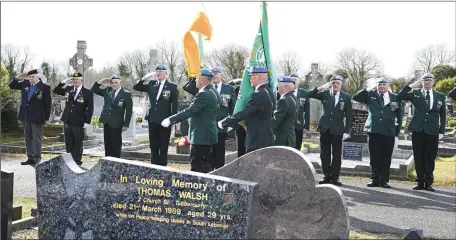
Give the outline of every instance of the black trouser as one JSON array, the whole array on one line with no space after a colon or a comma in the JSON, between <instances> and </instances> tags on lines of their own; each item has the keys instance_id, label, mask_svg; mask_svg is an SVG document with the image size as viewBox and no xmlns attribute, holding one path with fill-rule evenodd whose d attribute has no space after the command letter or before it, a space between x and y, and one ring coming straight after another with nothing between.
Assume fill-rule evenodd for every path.
<instances>
[{"instance_id":1,"label":"black trouser","mask_svg":"<svg viewBox=\"0 0 456 240\"><path fill-rule=\"evenodd\" d=\"M169 142L171 133L171 127L166 128L156 123L149 122L149 139L151 151L151 163L156 165L167 166L167 159Z\"/></svg>"},{"instance_id":2,"label":"black trouser","mask_svg":"<svg viewBox=\"0 0 456 240\"><path fill-rule=\"evenodd\" d=\"M236 131L237 145L238 153L238 157L240 157L246 153L245 140L246 136L246 132L244 128L242 127L241 127L237 130Z\"/></svg>"},{"instance_id":3,"label":"black trouser","mask_svg":"<svg viewBox=\"0 0 456 240\"><path fill-rule=\"evenodd\" d=\"M247 153L257 150L259 149L247 149L246 152Z\"/></svg>"},{"instance_id":4,"label":"black trouser","mask_svg":"<svg viewBox=\"0 0 456 240\"><path fill-rule=\"evenodd\" d=\"M342 141L343 135L334 135L330 133L329 129L325 132L320 132L320 145L321 147L320 156L322 164L322 170L325 177L328 178L338 179L340 174L341 164L341 157ZM331 159L331 151L332 153L332 162Z\"/></svg>"},{"instance_id":5,"label":"black trouser","mask_svg":"<svg viewBox=\"0 0 456 240\"><path fill-rule=\"evenodd\" d=\"M227 135L227 133L218 132L218 141L216 144L212 145L212 151L210 155L211 164L214 169L222 168L225 164L225 143Z\"/></svg>"},{"instance_id":6,"label":"black trouser","mask_svg":"<svg viewBox=\"0 0 456 240\"><path fill-rule=\"evenodd\" d=\"M437 155L438 149L438 135L430 135L423 132L412 132L412 142L416 173L417 177L416 181L420 184L432 185L434 180L433 172L435 167L435 160Z\"/></svg>"},{"instance_id":7,"label":"black trouser","mask_svg":"<svg viewBox=\"0 0 456 240\"><path fill-rule=\"evenodd\" d=\"M206 173L211 172L213 169L209 157L212 145L191 145L190 150L191 171Z\"/></svg>"},{"instance_id":8,"label":"black trouser","mask_svg":"<svg viewBox=\"0 0 456 240\"><path fill-rule=\"evenodd\" d=\"M295 129L296 141L296 146L295 148L300 151L302 146L303 134L303 129L300 130L296 129Z\"/></svg>"},{"instance_id":9,"label":"black trouser","mask_svg":"<svg viewBox=\"0 0 456 240\"><path fill-rule=\"evenodd\" d=\"M386 136L375 133L369 133L369 146L370 158L371 174L371 178L373 182L388 183L390 174L391 159L393 154L395 137L391 136Z\"/></svg>"},{"instance_id":10,"label":"black trouser","mask_svg":"<svg viewBox=\"0 0 456 240\"><path fill-rule=\"evenodd\" d=\"M107 123L104 126L104 138L105 156L108 156L120 158L121 154L122 140L122 128L114 128L110 127Z\"/></svg>"},{"instance_id":11,"label":"black trouser","mask_svg":"<svg viewBox=\"0 0 456 240\"><path fill-rule=\"evenodd\" d=\"M66 152L71 154L75 162L80 162L82 158L83 148L84 133L84 129L83 126L74 126L66 124L64 124L64 136L65 142Z\"/></svg>"}]
</instances>

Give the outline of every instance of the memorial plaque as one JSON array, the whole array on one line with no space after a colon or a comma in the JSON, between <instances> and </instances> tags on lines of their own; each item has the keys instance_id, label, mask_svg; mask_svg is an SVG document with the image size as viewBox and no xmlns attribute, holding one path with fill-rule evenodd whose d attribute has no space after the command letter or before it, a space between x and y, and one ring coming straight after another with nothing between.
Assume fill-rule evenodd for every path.
<instances>
[{"instance_id":1,"label":"memorial plaque","mask_svg":"<svg viewBox=\"0 0 456 240\"><path fill-rule=\"evenodd\" d=\"M368 143L367 142L367 133L364 128L364 126L368 117L368 111L353 109L353 119L351 129L350 138L346 139L345 142Z\"/></svg>"},{"instance_id":2,"label":"memorial plaque","mask_svg":"<svg viewBox=\"0 0 456 240\"><path fill-rule=\"evenodd\" d=\"M348 160L362 161L362 158L363 144L344 143L343 148L343 159Z\"/></svg>"},{"instance_id":3,"label":"memorial plaque","mask_svg":"<svg viewBox=\"0 0 456 240\"><path fill-rule=\"evenodd\" d=\"M39 239L46 239L150 239L200 239L204 238L227 239L243 239L250 238L251 218L251 204L256 183L218 176L186 171L180 172L166 167L108 157L102 159L90 170L84 172L77 167L69 154L64 154L36 165Z\"/></svg>"}]
</instances>

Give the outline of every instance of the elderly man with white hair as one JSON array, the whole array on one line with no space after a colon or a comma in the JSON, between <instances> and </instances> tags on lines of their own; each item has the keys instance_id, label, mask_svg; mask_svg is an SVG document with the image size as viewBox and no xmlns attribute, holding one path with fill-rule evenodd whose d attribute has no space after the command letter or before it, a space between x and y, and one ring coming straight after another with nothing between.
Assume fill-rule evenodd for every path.
<instances>
[{"instance_id":1,"label":"elderly man with white hair","mask_svg":"<svg viewBox=\"0 0 456 240\"><path fill-rule=\"evenodd\" d=\"M21 162L21 165L33 165L38 163L41 159L42 135L43 125L49 120L52 101L50 93L50 86L44 83L45 77L35 69L21 74L15 78L9 83L9 88L17 90L21 90L21 102L17 119L23 122L27 156L27 161Z\"/></svg>"},{"instance_id":2,"label":"elderly man with white hair","mask_svg":"<svg viewBox=\"0 0 456 240\"><path fill-rule=\"evenodd\" d=\"M278 90L280 94L280 98L277 102L277 106L273 114L271 125L274 135L274 146L284 146L295 147L296 141L295 128L294 128L297 118L297 102L294 95L295 79L286 76L278 80Z\"/></svg>"}]
</instances>

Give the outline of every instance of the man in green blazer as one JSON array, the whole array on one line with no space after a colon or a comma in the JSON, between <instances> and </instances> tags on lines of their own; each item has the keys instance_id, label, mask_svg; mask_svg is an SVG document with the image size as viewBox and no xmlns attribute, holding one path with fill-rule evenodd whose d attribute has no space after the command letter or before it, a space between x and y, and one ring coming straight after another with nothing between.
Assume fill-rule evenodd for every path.
<instances>
[{"instance_id":1,"label":"man in green blazer","mask_svg":"<svg viewBox=\"0 0 456 240\"><path fill-rule=\"evenodd\" d=\"M218 142L218 131L216 125L216 119L221 100L220 96L216 90L212 87L212 81L213 73L210 71L202 68L196 82L196 86L199 90L195 96L191 105L182 111L163 120L161 124L164 127L168 127L172 124L175 124L190 118L189 125L189 142L191 146L190 152L191 170L198 172L207 173L213 170L213 167L209 157L212 146Z\"/></svg>"},{"instance_id":2,"label":"man in green blazer","mask_svg":"<svg viewBox=\"0 0 456 240\"><path fill-rule=\"evenodd\" d=\"M221 106L219 111L217 115L217 121L221 120L232 114L236 103L237 95L234 87L228 84L223 83L222 78L222 69L218 67L212 68L213 75L212 84L214 88L218 92L221 97ZM218 142L212 146L212 151L210 157L214 169L217 169L225 165L225 144L227 136L228 128L218 129ZM187 92L195 96L198 92L195 79L191 79L184 85L183 89Z\"/></svg>"},{"instance_id":3,"label":"man in green blazer","mask_svg":"<svg viewBox=\"0 0 456 240\"><path fill-rule=\"evenodd\" d=\"M294 73L294 74L290 75L295 81L295 88L293 92L298 104L297 111L297 120L295 124L296 146L294 147L298 150L301 150L303 137L303 134L309 132L310 118L310 103L307 97L308 91L302 88L299 88L299 79L298 75Z\"/></svg>"},{"instance_id":4,"label":"man in green blazer","mask_svg":"<svg viewBox=\"0 0 456 240\"><path fill-rule=\"evenodd\" d=\"M394 148L398 141L398 137L402 124L403 114L401 100L394 94L388 91L389 85L387 78L380 78L374 86L361 90L353 96L353 100L366 104L369 112L365 125L369 137L368 144L370 154L371 176L372 182L366 185L369 187L376 187L380 186L384 188L390 188L389 181L391 160Z\"/></svg>"},{"instance_id":5,"label":"man in green blazer","mask_svg":"<svg viewBox=\"0 0 456 240\"><path fill-rule=\"evenodd\" d=\"M105 156L110 156L120 158L122 145L122 133L128 129L132 115L133 103L131 93L123 89L120 76L114 75L110 78L105 78L95 82L91 90L94 93L104 98L104 106L99 121L104 124L104 138ZM100 89L101 84L107 85L105 89Z\"/></svg>"},{"instance_id":6,"label":"man in green blazer","mask_svg":"<svg viewBox=\"0 0 456 240\"><path fill-rule=\"evenodd\" d=\"M233 125L245 119L246 121L246 134L245 145L248 153L261 148L272 146L274 141L273 133L271 127L271 120L275 106L275 99L272 94L272 92L267 85L267 81L268 71L266 67L253 67L250 72L250 83L256 89L250 96L245 108L241 111L218 122L218 128L224 128L228 126Z\"/></svg>"},{"instance_id":7,"label":"man in green blazer","mask_svg":"<svg viewBox=\"0 0 456 240\"><path fill-rule=\"evenodd\" d=\"M278 90L281 96L279 100L277 101L277 105L273 115L271 126L275 137L274 141L274 145L279 146L284 146L295 147L296 143L296 138L295 131L294 127L296 122L297 116L297 104L295 96L293 95L294 89L295 80L290 77L284 77L278 80Z\"/></svg>"},{"instance_id":8,"label":"man in green blazer","mask_svg":"<svg viewBox=\"0 0 456 240\"><path fill-rule=\"evenodd\" d=\"M351 98L347 93L340 91L344 80L341 76L336 75L331 78L329 82L320 87L316 88L309 92L308 97L320 100L323 106L323 114L319 120L318 129L320 132L320 146L321 150L320 155L324 177L319 183L324 184L331 183L338 186L342 185L339 179L341 164L342 141L349 137L350 130L352 122L352 107ZM332 162L331 159L331 151L332 153Z\"/></svg>"},{"instance_id":9,"label":"man in green blazer","mask_svg":"<svg viewBox=\"0 0 456 240\"><path fill-rule=\"evenodd\" d=\"M417 175L417 184L412 190L421 190L425 189L429 191L435 191L432 186L434 179L433 173L435 165L435 159L437 155L439 139L442 139L445 132L446 120L446 98L444 94L433 90L434 78L432 74L426 72L421 79L410 85L406 85L398 94L398 99L409 101L414 105L414 113L408 129L412 134L412 142L416 173ZM421 84L423 88L419 88Z\"/></svg>"}]
</instances>

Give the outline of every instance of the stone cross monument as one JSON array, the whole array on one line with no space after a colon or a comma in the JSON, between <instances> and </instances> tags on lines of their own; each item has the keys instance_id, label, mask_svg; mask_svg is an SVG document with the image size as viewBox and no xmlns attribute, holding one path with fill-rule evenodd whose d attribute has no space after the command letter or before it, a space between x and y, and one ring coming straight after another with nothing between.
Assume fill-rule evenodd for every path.
<instances>
[{"instance_id":1,"label":"stone cross monument","mask_svg":"<svg viewBox=\"0 0 456 240\"><path fill-rule=\"evenodd\" d=\"M307 90L311 90L321 85L323 81L323 77L319 71L318 70L318 63L312 63L311 66L311 71L305 76L305 80L309 82L309 89ZM310 120L315 122L318 123L322 109L322 106L320 101L315 99L309 99L310 101L310 108L311 112L310 116Z\"/></svg>"},{"instance_id":2,"label":"stone cross monument","mask_svg":"<svg viewBox=\"0 0 456 240\"><path fill-rule=\"evenodd\" d=\"M85 76L85 71L89 68L93 66L93 59L89 58L86 54L86 52L87 46L86 41L77 41L77 52L73 57L69 59L69 64L74 70L83 74L83 84L87 83ZM91 125L87 128L85 128L85 135L88 136L92 135L93 131L92 125ZM91 87L89 86L85 86L89 88Z\"/></svg>"},{"instance_id":3,"label":"stone cross monument","mask_svg":"<svg viewBox=\"0 0 456 240\"><path fill-rule=\"evenodd\" d=\"M158 58L158 50L156 49L150 49L149 55L149 59L147 62L146 67L146 71L147 73L155 71L156 67L159 65ZM147 123L147 121L145 117L148 113L150 103L149 102L148 95L146 95L145 103L143 107L144 118L143 119L143 123Z\"/></svg>"}]
</instances>

